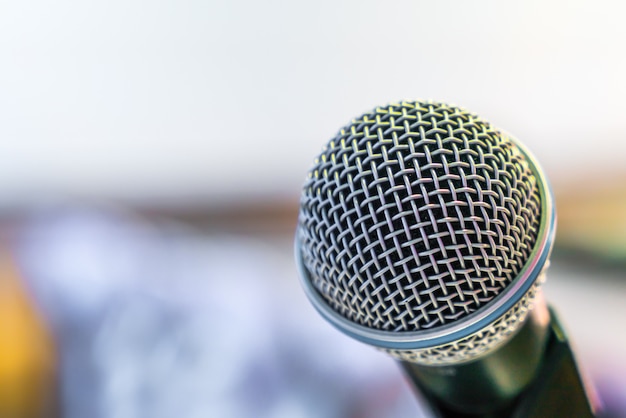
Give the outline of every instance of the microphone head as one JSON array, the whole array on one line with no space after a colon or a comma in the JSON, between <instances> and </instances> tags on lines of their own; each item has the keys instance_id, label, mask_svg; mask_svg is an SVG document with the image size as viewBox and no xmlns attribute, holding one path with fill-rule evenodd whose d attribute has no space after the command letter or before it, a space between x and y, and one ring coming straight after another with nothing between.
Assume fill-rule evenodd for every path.
<instances>
[{"instance_id":1,"label":"microphone head","mask_svg":"<svg viewBox=\"0 0 626 418\"><path fill-rule=\"evenodd\" d=\"M555 226L554 208L549 187L541 170L531 155L516 140L479 117L461 108L431 101L406 101L379 107L354 119L329 141L316 160L303 187L296 239L296 256L303 285L309 298L324 317L348 335L383 349L399 358L425 364L444 364L464 362L489 352L506 340L520 327L532 305L551 248Z\"/></svg>"}]
</instances>

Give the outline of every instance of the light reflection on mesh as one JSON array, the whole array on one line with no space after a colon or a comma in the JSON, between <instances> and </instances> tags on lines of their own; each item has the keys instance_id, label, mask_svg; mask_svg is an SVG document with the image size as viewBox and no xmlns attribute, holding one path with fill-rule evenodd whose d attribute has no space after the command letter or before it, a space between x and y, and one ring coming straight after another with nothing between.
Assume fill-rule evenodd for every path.
<instances>
[{"instance_id":1,"label":"light reflection on mesh","mask_svg":"<svg viewBox=\"0 0 626 418\"><path fill-rule=\"evenodd\" d=\"M485 121L463 109L438 102L401 102L378 108L353 120L330 141L316 160L303 189L299 222L299 238L303 260L315 287L336 311L356 323L377 329L400 332L435 328L458 320L485 305L509 285L526 263L537 239L541 213L539 187L525 156L511 139Z\"/></svg>"}]
</instances>

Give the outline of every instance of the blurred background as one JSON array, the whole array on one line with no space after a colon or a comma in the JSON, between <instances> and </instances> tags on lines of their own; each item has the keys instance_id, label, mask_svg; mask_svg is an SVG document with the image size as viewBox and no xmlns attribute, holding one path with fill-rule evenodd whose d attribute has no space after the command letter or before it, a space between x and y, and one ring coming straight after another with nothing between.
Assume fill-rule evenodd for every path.
<instances>
[{"instance_id":1,"label":"blurred background","mask_svg":"<svg viewBox=\"0 0 626 418\"><path fill-rule=\"evenodd\" d=\"M538 157L554 187L559 215L558 237L545 292L571 334L580 362L604 404L607 417L626 417L626 338L623 321L626 316L626 58L626 5L618 1L433 2L419 1L266 1L132 0L99 2L28 1L0 2L0 416L5 417L404 417L425 415L391 359L338 333L316 315L299 286L291 253L301 183L320 147L353 117L377 105L401 99L436 99L466 107L517 136Z\"/></svg>"}]
</instances>

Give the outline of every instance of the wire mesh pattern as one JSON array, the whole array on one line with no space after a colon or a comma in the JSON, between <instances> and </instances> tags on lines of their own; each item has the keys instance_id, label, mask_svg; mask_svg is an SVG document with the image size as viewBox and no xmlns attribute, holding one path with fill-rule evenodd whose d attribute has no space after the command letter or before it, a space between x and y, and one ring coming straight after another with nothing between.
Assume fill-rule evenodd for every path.
<instances>
[{"instance_id":1,"label":"wire mesh pattern","mask_svg":"<svg viewBox=\"0 0 626 418\"><path fill-rule=\"evenodd\" d=\"M476 359L482 355L490 352L506 341L521 327L533 306L536 295L539 289L539 282L536 282L529 290L512 308L487 327L464 338L452 343L430 348L418 350L392 350L380 349L399 359L415 363L430 365L438 365L455 364Z\"/></svg>"},{"instance_id":2,"label":"wire mesh pattern","mask_svg":"<svg viewBox=\"0 0 626 418\"><path fill-rule=\"evenodd\" d=\"M330 140L314 163L302 192L298 231L303 263L315 287L335 310L353 322L372 328L396 332L408 332L435 328L457 321L484 306L510 284L526 263L537 239L541 213L539 184L527 159L512 139L475 115L463 109L441 103L415 101L396 103L377 108L355 119Z\"/></svg>"}]
</instances>

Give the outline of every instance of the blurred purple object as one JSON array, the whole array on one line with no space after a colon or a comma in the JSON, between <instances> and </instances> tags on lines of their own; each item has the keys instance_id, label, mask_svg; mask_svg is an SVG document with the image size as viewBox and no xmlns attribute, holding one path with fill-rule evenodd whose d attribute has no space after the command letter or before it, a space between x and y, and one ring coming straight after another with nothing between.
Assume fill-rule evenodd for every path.
<instances>
[{"instance_id":1,"label":"blurred purple object","mask_svg":"<svg viewBox=\"0 0 626 418\"><path fill-rule=\"evenodd\" d=\"M208 236L175 224L152 225L121 212L59 209L34 215L22 230L19 249L21 265L39 305L51 323L60 345L64 411L67 418L94 418L150 416L155 418L184 417L357 417L362 418L424 416L392 360L366 346L350 340L325 324L307 303L296 279L288 242L267 243L234 236Z\"/></svg>"}]
</instances>

